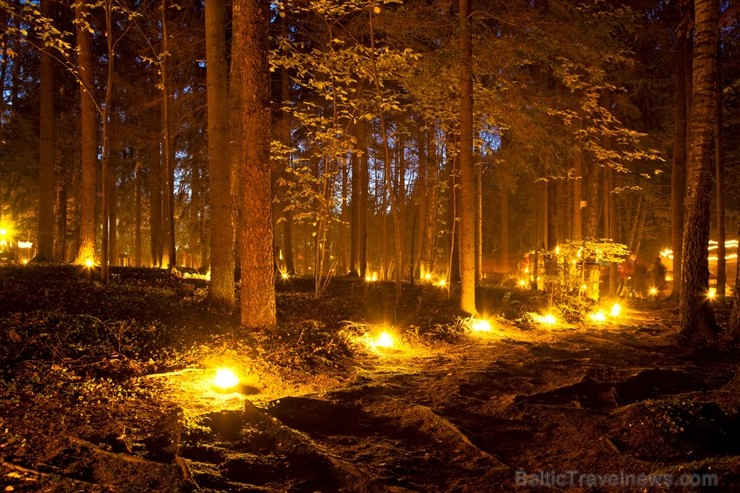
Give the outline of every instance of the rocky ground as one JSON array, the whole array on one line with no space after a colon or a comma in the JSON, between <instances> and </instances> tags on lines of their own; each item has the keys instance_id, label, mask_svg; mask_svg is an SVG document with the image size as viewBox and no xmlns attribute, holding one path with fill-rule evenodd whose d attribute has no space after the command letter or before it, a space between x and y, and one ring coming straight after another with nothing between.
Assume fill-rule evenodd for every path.
<instances>
[{"instance_id":1,"label":"rocky ground","mask_svg":"<svg viewBox=\"0 0 740 493\"><path fill-rule=\"evenodd\" d=\"M95 281L95 273L68 267L0 268L0 484L5 491L109 492L384 491L740 491L740 346L724 338L713 344L676 345L676 313L668 303L626 303L621 314L598 323L571 316L569 324L545 325L528 315L543 309L546 299L517 289L485 288L478 295L493 324L491 332L472 332L470 321L460 318L444 292L433 286L406 287L403 300L396 305L392 286L337 278L320 300L313 299L311 280L278 281L278 329L271 331L243 331L235 315L210 310L205 303L206 282L148 269L117 269L107 286ZM232 367L243 379L236 392L215 390L211 382L216 367ZM394 347L374 347L371 343L382 329L393 335Z\"/></svg>"}]
</instances>

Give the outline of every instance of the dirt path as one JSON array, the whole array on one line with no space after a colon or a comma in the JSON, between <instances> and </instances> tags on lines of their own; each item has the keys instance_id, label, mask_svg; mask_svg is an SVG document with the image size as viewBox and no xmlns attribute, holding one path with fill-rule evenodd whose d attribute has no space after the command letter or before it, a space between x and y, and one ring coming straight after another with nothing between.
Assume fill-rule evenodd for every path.
<instances>
[{"instance_id":1,"label":"dirt path","mask_svg":"<svg viewBox=\"0 0 740 493\"><path fill-rule=\"evenodd\" d=\"M201 422L211 433L190 433L182 452L198 485L216 490L240 491L254 487L313 491L507 491L539 482L553 485L546 473L567 475L566 485L585 492L591 481L611 481L607 474L621 475L620 492L627 486L643 492L639 475L653 475L663 485L679 482L679 473L715 474L722 491L740 483L738 399L738 355L729 348L678 348L672 343L673 329L634 312L626 323L594 329L570 329L553 332L511 332L509 337L474 338L420 355L393 352L361 361L354 377L321 393L257 401L259 408L247 401L244 409L208 413Z\"/></svg>"}]
</instances>

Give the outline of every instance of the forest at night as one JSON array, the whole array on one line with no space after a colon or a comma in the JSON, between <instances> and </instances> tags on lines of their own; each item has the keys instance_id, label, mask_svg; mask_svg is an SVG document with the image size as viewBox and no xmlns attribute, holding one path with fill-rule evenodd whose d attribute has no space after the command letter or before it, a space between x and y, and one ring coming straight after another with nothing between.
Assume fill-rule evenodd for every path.
<instances>
[{"instance_id":1,"label":"forest at night","mask_svg":"<svg viewBox=\"0 0 740 493\"><path fill-rule=\"evenodd\" d=\"M740 491L740 273L737 268L740 208L740 5L731 0L0 0L0 487L7 492L277 492Z\"/></svg>"}]
</instances>

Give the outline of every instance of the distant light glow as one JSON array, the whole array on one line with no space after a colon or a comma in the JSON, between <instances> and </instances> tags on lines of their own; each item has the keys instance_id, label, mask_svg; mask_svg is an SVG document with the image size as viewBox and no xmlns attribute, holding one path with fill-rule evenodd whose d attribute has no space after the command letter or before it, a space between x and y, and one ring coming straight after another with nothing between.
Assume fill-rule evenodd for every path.
<instances>
[{"instance_id":1,"label":"distant light glow","mask_svg":"<svg viewBox=\"0 0 740 493\"><path fill-rule=\"evenodd\" d=\"M612 317L617 317L620 315L621 311L621 305L617 303L615 303L612 307L610 312Z\"/></svg>"},{"instance_id":2,"label":"distant light glow","mask_svg":"<svg viewBox=\"0 0 740 493\"><path fill-rule=\"evenodd\" d=\"M596 311L598 312L593 312L589 314L589 318L593 321L598 322L605 322L607 319L606 315L601 311Z\"/></svg>"},{"instance_id":3,"label":"distant light glow","mask_svg":"<svg viewBox=\"0 0 740 493\"><path fill-rule=\"evenodd\" d=\"M17 244L18 248L21 249L30 249L33 247L33 243L29 241L18 241Z\"/></svg>"},{"instance_id":4,"label":"distant light glow","mask_svg":"<svg viewBox=\"0 0 740 493\"><path fill-rule=\"evenodd\" d=\"M441 279L434 283L435 287L436 286L444 288L447 284L446 279Z\"/></svg>"},{"instance_id":5,"label":"distant light glow","mask_svg":"<svg viewBox=\"0 0 740 493\"><path fill-rule=\"evenodd\" d=\"M714 300L715 299L717 295L716 288L714 287L710 287L708 291L707 296L710 300Z\"/></svg>"},{"instance_id":6,"label":"distant light glow","mask_svg":"<svg viewBox=\"0 0 740 493\"><path fill-rule=\"evenodd\" d=\"M86 259L84 263L86 267L88 267L89 268L94 266L94 260L89 258L87 259Z\"/></svg>"},{"instance_id":7,"label":"distant light glow","mask_svg":"<svg viewBox=\"0 0 740 493\"><path fill-rule=\"evenodd\" d=\"M491 332L492 328L491 324L488 320L484 319L473 319L471 326L472 332Z\"/></svg>"},{"instance_id":8,"label":"distant light glow","mask_svg":"<svg viewBox=\"0 0 740 493\"><path fill-rule=\"evenodd\" d=\"M394 339L392 335L386 331L382 331L373 341L373 345L376 347L385 348L392 348L395 343Z\"/></svg>"},{"instance_id":9,"label":"distant light glow","mask_svg":"<svg viewBox=\"0 0 740 493\"><path fill-rule=\"evenodd\" d=\"M227 390L236 387L239 383L239 379L235 373L231 370L227 368L219 368L216 372L215 376L213 380L213 385L221 390Z\"/></svg>"},{"instance_id":10,"label":"distant light glow","mask_svg":"<svg viewBox=\"0 0 740 493\"><path fill-rule=\"evenodd\" d=\"M655 287L651 287L649 290L649 294L652 296L656 296L658 293L658 289Z\"/></svg>"},{"instance_id":11,"label":"distant light glow","mask_svg":"<svg viewBox=\"0 0 740 493\"><path fill-rule=\"evenodd\" d=\"M525 287L527 285L527 281L524 279L519 279L518 284L521 287Z\"/></svg>"},{"instance_id":12,"label":"distant light glow","mask_svg":"<svg viewBox=\"0 0 740 493\"><path fill-rule=\"evenodd\" d=\"M558 321L554 314L548 313L544 315L532 314L532 316L536 322L547 325L554 325L558 323Z\"/></svg>"}]
</instances>

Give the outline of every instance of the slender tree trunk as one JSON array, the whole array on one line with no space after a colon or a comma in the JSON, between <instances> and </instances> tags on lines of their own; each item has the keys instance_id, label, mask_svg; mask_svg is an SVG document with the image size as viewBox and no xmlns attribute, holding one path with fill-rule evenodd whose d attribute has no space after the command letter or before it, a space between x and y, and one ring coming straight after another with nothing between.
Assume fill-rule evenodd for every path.
<instances>
[{"instance_id":1,"label":"slender tree trunk","mask_svg":"<svg viewBox=\"0 0 740 493\"><path fill-rule=\"evenodd\" d=\"M102 234L101 279L106 284L109 279L109 267L111 263L111 251L110 247L111 229L111 203L110 190L111 186L110 167L111 157L110 142L111 107L112 101L112 89L114 77L114 69L115 55L113 46L112 0L104 1L105 15L107 52L107 72L106 87L102 117L102 138L103 142L101 167L102 173L101 183L102 195L102 219L103 223Z\"/></svg>"},{"instance_id":2,"label":"slender tree trunk","mask_svg":"<svg viewBox=\"0 0 740 493\"><path fill-rule=\"evenodd\" d=\"M719 0L695 0L695 44L693 62L693 85L691 123L690 127L685 224L683 239L682 279L679 309L681 336L689 337L700 334L710 339L715 338L718 330L713 311L707 297L709 272L708 267L708 249L710 218L711 186L711 170L715 157L715 144L717 64L717 49L719 37Z\"/></svg>"},{"instance_id":3,"label":"slender tree trunk","mask_svg":"<svg viewBox=\"0 0 740 493\"><path fill-rule=\"evenodd\" d=\"M143 184L141 175L142 171L142 163L137 160L135 164L134 175L134 202L135 206L134 215L134 266L142 266L142 188Z\"/></svg>"},{"instance_id":4,"label":"slender tree trunk","mask_svg":"<svg viewBox=\"0 0 740 493\"><path fill-rule=\"evenodd\" d=\"M348 167L346 163L342 167L341 172L342 176L341 201L341 222L339 226L340 230L340 239L338 261L338 266L337 270L340 275L345 276L348 272L348 257L349 229L350 213L348 199Z\"/></svg>"},{"instance_id":5,"label":"slender tree trunk","mask_svg":"<svg viewBox=\"0 0 740 493\"><path fill-rule=\"evenodd\" d=\"M359 276L360 250L360 226L361 214L360 195L362 180L360 170L360 158L357 152L353 152L350 158L352 179L351 184L351 204L350 211L351 215L350 232L350 256L349 275L355 277Z\"/></svg>"},{"instance_id":6,"label":"slender tree trunk","mask_svg":"<svg viewBox=\"0 0 740 493\"><path fill-rule=\"evenodd\" d=\"M97 117L95 103L93 74L93 67L91 34L86 27L87 23L86 17L89 5L84 1L76 4L75 16L78 21L77 30L77 51L80 87L81 156L81 166L82 170L79 203L79 240L75 263L82 264L95 261L96 231L97 166Z\"/></svg>"},{"instance_id":7,"label":"slender tree trunk","mask_svg":"<svg viewBox=\"0 0 740 493\"><path fill-rule=\"evenodd\" d=\"M292 149L291 124L290 113L288 109L291 101L290 80L289 72L287 67L283 66L281 70L281 97L282 101L281 118L281 139L284 146L288 149ZM288 206L291 204L284 201L283 242L283 252L286 272L290 275L295 275L295 266L293 250L293 213ZM282 39L287 41L289 37L289 20L287 12L281 19L281 35ZM284 165L284 171L288 169L291 165L291 157L288 153Z\"/></svg>"},{"instance_id":8,"label":"slender tree trunk","mask_svg":"<svg viewBox=\"0 0 740 493\"><path fill-rule=\"evenodd\" d=\"M461 208L460 235L461 282L461 293L460 306L461 310L472 315L476 314L475 279L475 238L474 205L473 146L473 92L472 69L472 36L470 23L471 7L471 0L459 0L460 16L460 116L460 156Z\"/></svg>"},{"instance_id":9,"label":"slender tree trunk","mask_svg":"<svg viewBox=\"0 0 740 493\"><path fill-rule=\"evenodd\" d=\"M671 220L673 263L673 290L672 297L678 301L682 277L682 242L684 226L684 202L686 190L687 133L688 129L687 108L687 80L689 76L687 62L689 47L689 41L686 33L678 32L676 43L674 86L674 124L673 147L673 162L671 178Z\"/></svg>"},{"instance_id":10,"label":"slender tree trunk","mask_svg":"<svg viewBox=\"0 0 740 493\"><path fill-rule=\"evenodd\" d=\"M160 65L162 88L162 130L163 182L164 188L163 199L163 216L165 244L163 250L163 261L169 269L177 264L176 251L174 196L175 153L172 136L171 93L169 71L169 34L167 22L167 0L162 0L162 15L161 19L162 27L162 57Z\"/></svg>"},{"instance_id":11,"label":"slender tree trunk","mask_svg":"<svg viewBox=\"0 0 740 493\"><path fill-rule=\"evenodd\" d=\"M598 237L599 210L600 208L600 197L599 190L601 182L601 176L602 168L592 161L588 175L588 199L586 213L586 237L594 239Z\"/></svg>"},{"instance_id":12,"label":"slender tree trunk","mask_svg":"<svg viewBox=\"0 0 740 493\"><path fill-rule=\"evenodd\" d=\"M716 213L718 246L717 251L717 277L716 290L717 302L724 304L725 300L727 276L726 258L726 176L724 163L722 131L723 121L722 91L721 55L718 43L717 64L717 81L715 92L717 100L716 104L715 133L716 142L715 147Z\"/></svg>"},{"instance_id":13,"label":"slender tree trunk","mask_svg":"<svg viewBox=\"0 0 740 493\"><path fill-rule=\"evenodd\" d=\"M499 168L500 197L499 202L499 209L501 223L500 230L500 256L499 256L501 268L504 273L508 273L510 268L509 247L509 196L510 172L501 166Z\"/></svg>"},{"instance_id":14,"label":"slender tree trunk","mask_svg":"<svg viewBox=\"0 0 740 493\"><path fill-rule=\"evenodd\" d=\"M572 232L571 237L573 241L581 241L583 236L582 213L581 205L582 197L583 171L583 155L580 146L576 146L573 151L574 167L573 196L573 206L572 211L573 215L572 222Z\"/></svg>"},{"instance_id":15,"label":"slender tree trunk","mask_svg":"<svg viewBox=\"0 0 740 493\"><path fill-rule=\"evenodd\" d=\"M199 259L200 221L201 212L200 203L200 198L202 186L201 172L199 162L195 159L192 164L190 187L191 188L188 221L188 253L190 260L185 264L192 268L201 268L203 259ZM228 210L229 222L231 219L231 209ZM227 158L227 168L229 163ZM230 187L227 193L230 193Z\"/></svg>"},{"instance_id":16,"label":"slender tree trunk","mask_svg":"<svg viewBox=\"0 0 740 493\"><path fill-rule=\"evenodd\" d=\"M359 175L361 178L359 192L360 219L359 232L360 237L359 256L359 269L360 277L364 279L367 273L367 242L368 238L369 206L369 172L368 133L367 127L363 125L361 132L361 143L359 148L365 150L360 159L360 171Z\"/></svg>"},{"instance_id":17,"label":"slender tree trunk","mask_svg":"<svg viewBox=\"0 0 740 493\"><path fill-rule=\"evenodd\" d=\"M55 212L54 239L54 260L57 262L67 262L67 224L68 212L67 189L67 171L64 165L64 159L59 159L55 167L56 178L55 179L55 199L54 208Z\"/></svg>"},{"instance_id":18,"label":"slender tree trunk","mask_svg":"<svg viewBox=\"0 0 740 493\"><path fill-rule=\"evenodd\" d=\"M46 48L41 50L39 105L40 110L39 121L40 125L39 142L39 201L37 247L36 258L41 261L51 261L54 257L54 212L55 190L55 143L54 84L54 72L52 59ZM44 17L51 18L50 0L41 0L41 12ZM4 91L4 77L2 81Z\"/></svg>"},{"instance_id":19,"label":"slender tree trunk","mask_svg":"<svg viewBox=\"0 0 740 493\"><path fill-rule=\"evenodd\" d=\"M151 247L151 265L154 267L163 267L163 233L162 228L163 224L162 211L162 166L159 145L156 143L151 146L149 155L150 165L149 181L150 201L150 225Z\"/></svg>"},{"instance_id":20,"label":"slender tree trunk","mask_svg":"<svg viewBox=\"0 0 740 493\"><path fill-rule=\"evenodd\" d=\"M241 67L242 117L244 131L243 160L240 183L242 188L241 208L243 222L241 226L243 237L241 248L241 325L248 327L266 327L273 328L277 325L274 280L272 214L272 203L270 177L270 149L269 70L268 58L269 0L236 0L234 4L235 39L241 45L238 50Z\"/></svg>"},{"instance_id":21,"label":"slender tree trunk","mask_svg":"<svg viewBox=\"0 0 740 493\"><path fill-rule=\"evenodd\" d=\"M394 238L396 267L395 276L395 285L396 303L400 302L402 291L402 243L401 216L398 197L393 193L392 180L391 158L388 140L388 133L384 111L380 107L379 112L382 136L384 155L384 169L386 188L390 198L390 204L394 227ZM374 33L374 12L372 8L370 11L370 31L371 59L374 82L377 96L380 100L382 94L376 60Z\"/></svg>"},{"instance_id":22,"label":"slender tree trunk","mask_svg":"<svg viewBox=\"0 0 740 493\"><path fill-rule=\"evenodd\" d=\"M480 284L483 274L483 184L482 164L480 162L480 155L478 155L478 164L474 165L475 185L475 284Z\"/></svg>"},{"instance_id":23,"label":"slender tree trunk","mask_svg":"<svg viewBox=\"0 0 740 493\"><path fill-rule=\"evenodd\" d=\"M209 304L231 311L235 306L234 255L232 213L229 148L229 120L225 25L226 18L224 0L206 0L206 42L207 76L208 132L208 152L211 216L210 220L211 232L210 253L211 278L209 292Z\"/></svg>"},{"instance_id":24,"label":"slender tree trunk","mask_svg":"<svg viewBox=\"0 0 740 493\"><path fill-rule=\"evenodd\" d=\"M417 219L414 242L416 251L413 261L413 266L412 277L423 278L424 275L429 272L428 265L423 264L424 252L426 248L426 232L428 227L427 218L428 197L427 196L427 173L429 157L428 157L425 138L426 133L421 124L418 129L418 149L419 155L418 174L416 183Z\"/></svg>"}]
</instances>

